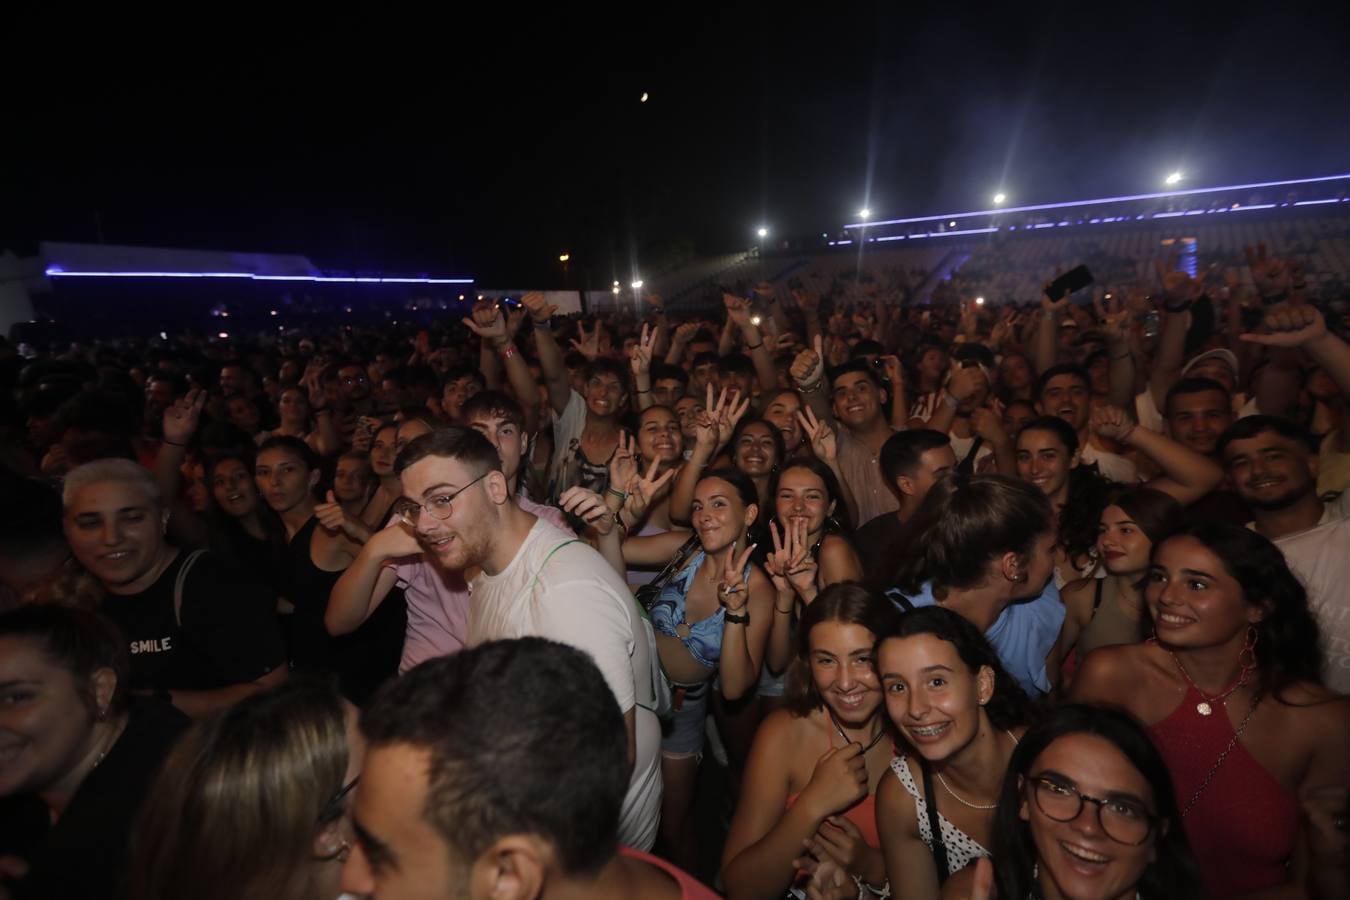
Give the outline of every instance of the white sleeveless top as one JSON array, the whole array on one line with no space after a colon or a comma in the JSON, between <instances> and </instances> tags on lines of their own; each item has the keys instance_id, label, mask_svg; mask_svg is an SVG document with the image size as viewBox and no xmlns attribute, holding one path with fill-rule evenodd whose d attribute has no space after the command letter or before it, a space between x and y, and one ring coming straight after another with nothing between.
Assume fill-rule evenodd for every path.
<instances>
[{"instance_id":1,"label":"white sleeveless top","mask_svg":"<svg viewBox=\"0 0 1350 900\"><path fill-rule=\"evenodd\" d=\"M942 840L946 848L949 867L953 874L965 868L978 858L993 856L990 852L975 840L954 825L939 812L938 819ZM905 789L914 799L920 837L932 853L933 847L933 836L930 828L926 800L921 795L906 762L907 756L901 755L891 759L891 767Z\"/></svg>"}]
</instances>

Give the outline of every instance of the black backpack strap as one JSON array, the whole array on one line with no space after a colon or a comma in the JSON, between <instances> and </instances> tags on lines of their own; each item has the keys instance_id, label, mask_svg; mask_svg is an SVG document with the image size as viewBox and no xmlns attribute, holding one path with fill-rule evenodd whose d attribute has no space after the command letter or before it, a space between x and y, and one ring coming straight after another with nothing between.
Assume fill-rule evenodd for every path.
<instances>
[{"instance_id":1,"label":"black backpack strap","mask_svg":"<svg viewBox=\"0 0 1350 900\"><path fill-rule=\"evenodd\" d=\"M175 579L173 595L175 621L178 627L182 628L182 614L183 594L188 574L191 568L206 551L202 549L197 549L189 553L182 564Z\"/></svg>"},{"instance_id":2,"label":"black backpack strap","mask_svg":"<svg viewBox=\"0 0 1350 900\"><path fill-rule=\"evenodd\" d=\"M1094 602L1093 607L1094 613L1098 610L1101 604L1103 596L1103 592L1104 578L1097 578L1094 591Z\"/></svg>"},{"instance_id":3,"label":"black backpack strap","mask_svg":"<svg viewBox=\"0 0 1350 900\"><path fill-rule=\"evenodd\" d=\"M920 756L919 759L922 777L928 821L932 838L932 852L935 860L939 883L944 884L950 875L950 871L947 850L942 835L933 789L933 781L930 767L927 761Z\"/></svg>"}]
</instances>

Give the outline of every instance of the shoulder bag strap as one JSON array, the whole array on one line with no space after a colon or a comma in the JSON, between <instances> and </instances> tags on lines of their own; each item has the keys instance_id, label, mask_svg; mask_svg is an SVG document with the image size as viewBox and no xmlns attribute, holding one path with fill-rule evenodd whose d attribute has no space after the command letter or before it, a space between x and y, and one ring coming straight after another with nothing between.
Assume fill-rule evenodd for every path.
<instances>
[{"instance_id":1,"label":"shoulder bag strap","mask_svg":"<svg viewBox=\"0 0 1350 900\"><path fill-rule=\"evenodd\" d=\"M932 837L932 850L936 865L940 885L946 882L951 873L950 872L947 850L942 834L933 791L933 781L930 766L920 755L919 759L921 770L927 816Z\"/></svg>"},{"instance_id":2,"label":"shoulder bag strap","mask_svg":"<svg viewBox=\"0 0 1350 900\"><path fill-rule=\"evenodd\" d=\"M182 617L181 613L183 600L183 593L189 571L196 562L207 551L199 549L189 553L183 562L177 574L174 585L173 596L175 621L178 627L182 628Z\"/></svg>"}]
</instances>

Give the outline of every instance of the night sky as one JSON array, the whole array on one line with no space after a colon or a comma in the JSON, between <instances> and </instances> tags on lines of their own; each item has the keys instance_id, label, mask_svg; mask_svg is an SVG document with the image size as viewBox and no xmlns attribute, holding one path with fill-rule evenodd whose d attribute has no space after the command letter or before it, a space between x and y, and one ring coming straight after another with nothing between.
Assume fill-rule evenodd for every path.
<instances>
[{"instance_id":1,"label":"night sky","mask_svg":"<svg viewBox=\"0 0 1350 900\"><path fill-rule=\"evenodd\" d=\"M27 254L43 239L302 253L329 269L476 275L487 286L561 286L560 251L572 253L571 286L599 288L683 251L720 252L750 245L761 221L778 237L817 234L852 220L865 201L880 218L983 208L1000 186L1018 204L1157 190L1165 173L1180 168L1191 186L1350 172L1350 32L1345 5L1235 4L1178 12L1179 4L1002 4L997 10L835 3L787 14L779 4L576 7L542 17L517 5L492 22L451 9L446 20L381 19L377 7L348 22L279 23L265 16L226 23L159 22L172 36L156 40L126 22L76 33L46 31L36 56L6 60L0 245Z\"/></svg>"}]
</instances>

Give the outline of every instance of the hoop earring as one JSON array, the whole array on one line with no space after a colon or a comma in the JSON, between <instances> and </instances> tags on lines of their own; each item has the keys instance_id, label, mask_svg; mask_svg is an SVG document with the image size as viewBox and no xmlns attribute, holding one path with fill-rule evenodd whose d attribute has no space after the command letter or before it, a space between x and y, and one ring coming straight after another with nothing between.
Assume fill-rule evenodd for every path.
<instances>
[{"instance_id":1,"label":"hoop earring","mask_svg":"<svg viewBox=\"0 0 1350 900\"><path fill-rule=\"evenodd\" d=\"M1259 630L1252 624L1248 629L1245 645L1239 652L1238 660L1244 674L1253 670L1257 667L1257 659L1254 651L1259 639Z\"/></svg>"}]
</instances>

